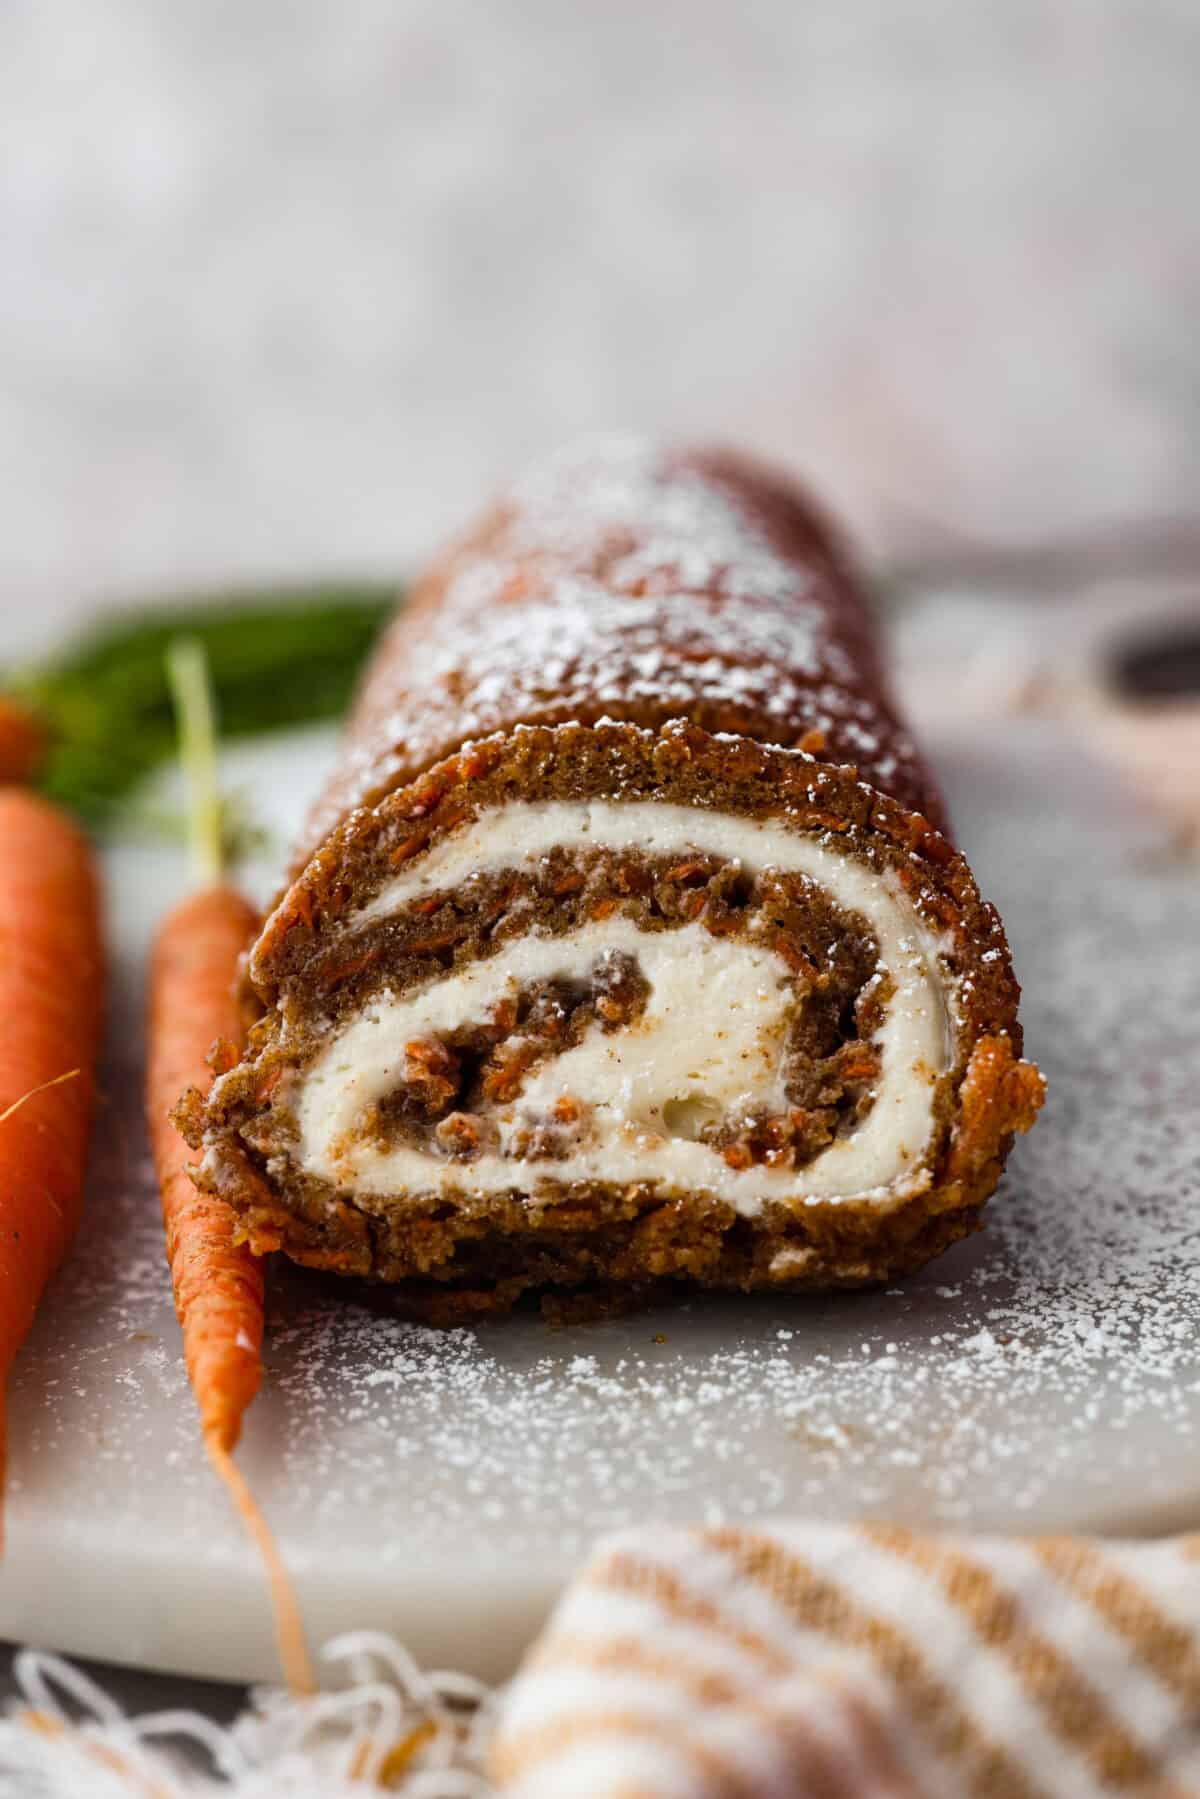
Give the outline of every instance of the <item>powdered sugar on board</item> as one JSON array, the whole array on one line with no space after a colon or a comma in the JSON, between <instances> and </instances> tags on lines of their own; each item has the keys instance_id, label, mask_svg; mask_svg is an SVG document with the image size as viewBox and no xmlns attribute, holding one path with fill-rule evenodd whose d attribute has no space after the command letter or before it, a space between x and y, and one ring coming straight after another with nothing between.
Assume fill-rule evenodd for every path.
<instances>
[{"instance_id":1,"label":"powdered sugar on board","mask_svg":"<svg viewBox=\"0 0 1200 1799\"><path fill-rule=\"evenodd\" d=\"M422 1658L502 1674L597 1531L645 1518L737 1520L790 1512L1008 1528L1152 1528L1200 1521L1200 1141L1193 1092L1200 1045L1200 890L1193 865L1171 859L1164 834L1052 733L1002 728L934 745L966 847L1013 940L1030 1048L1051 1078L1047 1115L1016 1153L985 1233L894 1292L789 1301L700 1300L620 1320L552 1333L535 1317L445 1335L408 1325L285 1270L273 1285L267 1384L251 1415L243 1456L295 1570L314 1638L378 1623L402 1635ZM123 961L116 1039L87 1224L20 1363L11 1405L10 1546L0 1581L0 1633L82 1653L233 1677L273 1672L267 1601L253 1557L202 1461L179 1355L138 1101L136 968L152 921L184 881L173 855L129 848L112 857L112 913ZM244 773L299 816L327 751L320 743L308 760L291 744L244 757Z\"/></svg>"}]
</instances>

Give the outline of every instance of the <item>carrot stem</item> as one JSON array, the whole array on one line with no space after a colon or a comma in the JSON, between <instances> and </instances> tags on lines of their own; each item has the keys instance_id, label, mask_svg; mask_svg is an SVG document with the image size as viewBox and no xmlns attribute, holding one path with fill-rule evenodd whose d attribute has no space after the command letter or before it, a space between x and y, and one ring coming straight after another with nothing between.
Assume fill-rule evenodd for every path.
<instances>
[{"instance_id":1,"label":"carrot stem","mask_svg":"<svg viewBox=\"0 0 1200 1799\"><path fill-rule=\"evenodd\" d=\"M166 656L167 676L178 720L181 759L190 790L189 821L190 848L197 882L213 885L222 878L224 864L223 821L218 772L216 713L207 653L199 639L183 637L171 643Z\"/></svg>"},{"instance_id":2,"label":"carrot stem","mask_svg":"<svg viewBox=\"0 0 1200 1799\"><path fill-rule=\"evenodd\" d=\"M48 741L46 729L36 714L19 699L7 694L0 694L0 782L29 783L37 777L44 762Z\"/></svg>"}]
</instances>

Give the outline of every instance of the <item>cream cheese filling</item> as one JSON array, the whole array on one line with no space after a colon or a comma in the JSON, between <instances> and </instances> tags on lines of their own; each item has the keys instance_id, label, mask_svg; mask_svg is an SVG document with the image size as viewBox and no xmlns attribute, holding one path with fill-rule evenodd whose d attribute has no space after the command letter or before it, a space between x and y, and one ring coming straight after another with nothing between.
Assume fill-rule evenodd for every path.
<instances>
[{"instance_id":1,"label":"cream cheese filling","mask_svg":"<svg viewBox=\"0 0 1200 1799\"><path fill-rule=\"evenodd\" d=\"M451 1189L530 1191L540 1180L656 1183L664 1190L704 1189L753 1214L766 1198L897 1201L928 1180L916 1166L930 1137L934 1085L953 1060L953 981L940 962L948 946L924 924L890 871L879 872L807 836L772 823L658 802L510 803L464 825L392 880L351 925L393 913L432 890L456 888L475 873L530 866L556 847L638 849L649 855L700 852L740 861L752 873L770 868L809 875L841 907L861 914L873 932L894 991L875 1041L881 1054L874 1106L852 1134L834 1141L803 1169L734 1168L694 1134L707 1117L784 1109L783 1057L793 997L784 960L754 941L715 937L700 923L648 934L620 915L558 937L534 934L506 945L498 954L401 997L384 992L331 1038L301 1079L297 1101L299 1165L355 1196ZM595 1027L574 1047L532 1071L515 1102L494 1112L501 1148L464 1164L408 1146L381 1147L352 1134L364 1108L388 1095L404 1077L406 1043L485 1016L496 1001L534 979L584 976L606 949L634 953L652 991L638 1020L609 1034ZM555 1160L516 1159L502 1152L523 1126L544 1116L566 1095L590 1107L592 1128L576 1152Z\"/></svg>"}]
</instances>

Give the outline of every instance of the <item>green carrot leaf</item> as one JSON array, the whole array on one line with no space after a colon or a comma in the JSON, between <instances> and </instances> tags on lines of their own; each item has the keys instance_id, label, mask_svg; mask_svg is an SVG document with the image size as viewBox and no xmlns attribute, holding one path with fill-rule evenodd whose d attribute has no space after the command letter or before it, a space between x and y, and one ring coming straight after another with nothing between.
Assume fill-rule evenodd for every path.
<instances>
[{"instance_id":1,"label":"green carrot leaf","mask_svg":"<svg viewBox=\"0 0 1200 1799\"><path fill-rule=\"evenodd\" d=\"M341 717L350 701L362 667L399 598L393 587L324 585L189 598L109 619L40 665L12 676L11 684L45 720L52 740L43 776L44 790L98 828L119 824L130 794L142 779L176 752L176 724L166 661L171 644L187 637L202 651L224 735L234 739Z\"/></svg>"}]
</instances>

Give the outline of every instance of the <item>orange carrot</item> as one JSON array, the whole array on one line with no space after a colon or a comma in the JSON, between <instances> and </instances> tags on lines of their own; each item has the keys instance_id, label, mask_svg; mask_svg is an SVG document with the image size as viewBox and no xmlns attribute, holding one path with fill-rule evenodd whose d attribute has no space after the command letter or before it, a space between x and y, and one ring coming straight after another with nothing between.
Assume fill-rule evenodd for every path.
<instances>
[{"instance_id":1,"label":"orange carrot","mask_svg":"<svg viewBox=\"0 0 1200 1799\"><path fill-rule=\"evenodd\" d=\"M227 1204L197 1190L190 1177L191 1154L168 1116L184 1092L193 1087L205 1092L211 1080L206 1056L217 1039L239 1042L242 1027L234 988L238 960L252 934L257 917L247 901L231 887L217 884L188 899L170 914L158 933L151 970L148 1033L147 1115L162 1203L169 1261L189 1378L200 1408L202 1429L228 1452L237 1444L243 1415L260 1386L263 1325L263 1280L259 1260L234 1242L234 1218Z\"/></svg>"},{"instance_id":2,"label":"orange carrot","mask_svg":"<svg viewBox=\"0 0 1200 1799\"><path fill-rule=\"evenodd\" d=\"M168 915L157 935L151 966L148 1018L147 1119L161 1195L168 1257L189 1379L199 1408L206 1451L258 1548L270 1579L281 1662L292 1689L307 1692L314 1688L298 1607L268 1524L232 1457L244 1416L261 1383L264 1322L264 1285L260 1260L237 1237L236 1217L223 1201L196 1188L189 1149L170 1116L183 1098L211 1086L214 1046L239 1047L244 1033L236 986L239 960L259 921L247 899L221 878L224 848L216 759L216 727L206 661L199 645L180 641L168 653L168 673L179 713L183 762L191 782L193 856L205 885Z\"/></svg>"},{"instance_id":3,"label":"orange carrot","mask_svg":"<svg viewBox=\"0 0 1200 1799\"><path fill-rule=\"evenodd\" d=\"M169 1261L188 1374L199 1407L206 1449L263 1556L271 1581L281 1659L290 1685L305 1692L313 1687L299 1614L268 1527L232 1457L246 1410L260 1387L265 1288L259 1259L235 1239L235 1215L222 1200L198 1191L191 1178L192 1157L169 1116L181 1095L193 1087L204 1093L212 1081L207 1054L217 1040L238 1044L243 1033L235 989L238 960L258 920L253 908L233 887L218 883L187 899L170 914L159 931L152 962L148 1030L147 1117L161 1195Z\"/></svg>"},{"instance_id":4,"label":"orange carrot","mask_svg":"<svg viewBox=\"0 0 1200 1799\"><path fill-rule=\"evenodd\" d=\"M37 716L18 700L6 695L0 695L0 782L24 782L32 779L41 767L47 748L46 731Z\"/></svg>"},{"instance_id":5,"label":"orange carrot","mask_svg":"<svg viewBox=\"0 0 1200 1799\"><path fill-rule=\"evenodd\" d=\"M0 788L0 1287L0 1484L3 1478L3 1386L45 1286L71 1242L80 1212L103 1016L104 966L99 885L91 850L78 829L54 806L20 788Z\"/></svg>"}]
</instances>

